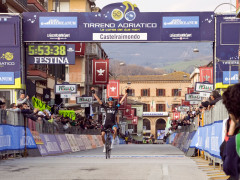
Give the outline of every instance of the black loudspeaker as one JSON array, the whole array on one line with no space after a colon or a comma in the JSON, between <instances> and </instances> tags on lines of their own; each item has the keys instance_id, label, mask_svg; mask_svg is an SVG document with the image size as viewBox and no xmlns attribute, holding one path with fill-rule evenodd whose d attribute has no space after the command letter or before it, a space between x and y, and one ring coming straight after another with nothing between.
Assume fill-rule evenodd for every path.
<instances>
[{"instance_id":1,"label":"black loudspeaker","mask_svg":"<svg viewBox=\"0 0 240 180\"><path fill-rule=\"evenodd\" d=\"M60 105L62 102L62 97L61 99L60 94L55 94L55 104Z\"/></svg>"},{"instance_id":2,"label":"black loudspeaker","mask_svg":"<svg viewBox=\"0 0 240 180\"><path fill-rule=\"evenodd\" d=\"M43 101L49 102L51 99L51 89L47 88L45 89L43 89Z\"/></svg>"}]
</instances>

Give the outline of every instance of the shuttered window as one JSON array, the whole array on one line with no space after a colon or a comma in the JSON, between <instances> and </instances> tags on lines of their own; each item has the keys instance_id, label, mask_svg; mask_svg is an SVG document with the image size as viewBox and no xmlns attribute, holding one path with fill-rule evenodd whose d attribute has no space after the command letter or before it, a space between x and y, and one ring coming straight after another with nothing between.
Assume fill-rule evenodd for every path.
<instances>
[{"instance_id":1,"label":"shuttered window","mask_svg":"<svg viewBox=\"0 0 240 180\"><path fill-rule=\"evenodd\" d=\"M172 89L172 96L181 96L181 90L179 89Z\"/></svg>"},{"instance_id":2,"label":"shuttered window","mask_svg":"<svg viewBox=\"0 0 240 180\"><path fill-rule=\"evenodd\" d=\"M166 110L166 105L164 104L156 104L156 112L165 112Z\"/></svg>"},{"instance_id":3,"label":"shuttered window","mask_svg":"<svg viewBox=\"0 0 240 180\"><path fill-rule=\"evenodd\" d=\"M165 96L165 89L156 89L156 94L157 98L159 96Z\"/></svg>"},{"instance_id":4,"label":"shuttered window","mask_svg":"<svg viewBox=\"0 0 240 180\"><path fill-rule=\"evenodd\" d=\"M143 112L150 112L150 104L144 104L143 107Z\"/></svg>"},{"instance_id":5,"label":"shuttered window","mask_svg":"<svg viewBox=\"0 0 240 180\"><path fill-rule=\"evenodd\" d=\"M141 89L141 96L148 96L149 98L150 94L150 89Z\"/></svg>"}]
</instances>

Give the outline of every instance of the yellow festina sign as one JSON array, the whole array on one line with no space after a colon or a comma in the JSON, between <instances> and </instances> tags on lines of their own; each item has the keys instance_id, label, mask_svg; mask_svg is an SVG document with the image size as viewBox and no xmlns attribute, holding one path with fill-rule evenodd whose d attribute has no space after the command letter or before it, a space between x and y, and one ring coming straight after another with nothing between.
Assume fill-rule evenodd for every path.
<instances>
[{"instance_id":1,"label":"yellow festina sign","mask_svg":"<svg viewBox=\"0 0 240 180\"><path fill-rule=\"evenodd\" d=\"M49 109L47 110L51 111L51 107L47 105L39 99L38 99L34 97L32 97L32 103L35 109L36 108L37 108L42 111L46 109Z\"/></svg>"},{"instance_id":2,"label":"yellow festina sign","mask_svg":"<svg viewBox=\"0 0 240 180\"><path fill-rule=\"evenodd\" d=\"M77 119L76 118L76 116L75 111L71 110L59 110L59 115L63 115L63 117L68 117L72 119L73 120Z\"/></svg>"}]
</instances>

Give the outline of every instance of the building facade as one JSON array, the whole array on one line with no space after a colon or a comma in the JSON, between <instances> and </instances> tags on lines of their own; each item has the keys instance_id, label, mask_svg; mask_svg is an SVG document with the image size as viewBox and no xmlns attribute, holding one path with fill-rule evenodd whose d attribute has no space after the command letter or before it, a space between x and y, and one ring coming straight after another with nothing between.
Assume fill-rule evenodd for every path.
<instances>
[{"instance_id":1,"label":"building facade","mask_svg":"<svg viewBox=\"0 0 240 180\"><path fill-rule=\"evenodd\" d=\"M160 75L150 75L128 76L121 76L117 78L120 80L120 92L123 93L128 86L130 88L130 92L128 98L134 101L138 101L144 103L143 108L143 119L142 132L144 136L149 136L152 134L155 138L157 135L157 130L164 130L167 122L172 115L172 113L176 108L177 106L181 106L182 100L185 100L185 95L187 92L187 88L191 87L190 75L184 72L174 72L170 74Z\"/></svg>"}]
</instances>

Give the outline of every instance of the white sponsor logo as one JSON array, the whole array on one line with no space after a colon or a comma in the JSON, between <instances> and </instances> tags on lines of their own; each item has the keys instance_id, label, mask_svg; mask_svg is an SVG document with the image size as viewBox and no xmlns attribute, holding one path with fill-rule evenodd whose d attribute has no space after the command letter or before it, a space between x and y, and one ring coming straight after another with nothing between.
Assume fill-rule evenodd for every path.
<instances>
[{"instance_id":1,"label":"white sponsor logo","mask_svg":"<svg viewBox=\"0 0 240 180\"><path fill-rule=\"evenodd\" d=\"M99 76L103 76L103 73L106 71L102 69L98 69L100 70L97 70Z\"/></svg>"},{"instance_id":2,"label":"white sponsor logo","mask_svg":"<svg viewBox=\"0 0 240 180\"><path fill-rule=\"evenodd\" d=\"M112 87L110 88L112 92L114 92L116 88L117 87Z\"/></svg>"},{"instance_id":3,"label":"white sponsor logo","mask_svg":"<svg viewBox=\"0 0 240 180\"><path fill-rule=\"evenodd\" d=\"M34 64L69 64L69 61L67 57L34 57Z\"/></svg>"},{"instance_id":4,"label":"white sponsor logo","mask_svg":"<svg viewBox=\"0 0 240 180\"><path fill-rule=\"evenodd\" d=\"M147 33L93 33L93 40L138 40L136 41L143 40L147 40Z\"/></svg>"}]
</instances>

